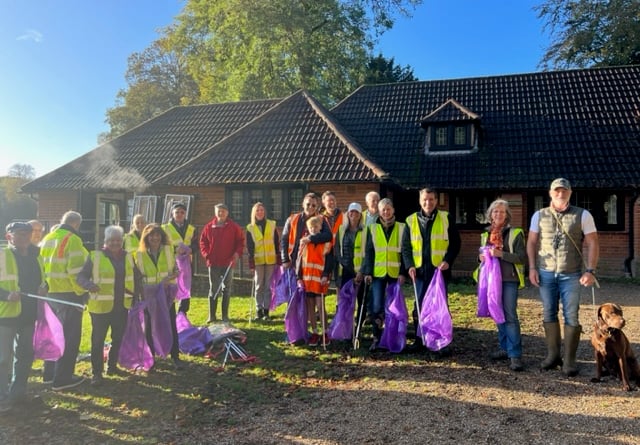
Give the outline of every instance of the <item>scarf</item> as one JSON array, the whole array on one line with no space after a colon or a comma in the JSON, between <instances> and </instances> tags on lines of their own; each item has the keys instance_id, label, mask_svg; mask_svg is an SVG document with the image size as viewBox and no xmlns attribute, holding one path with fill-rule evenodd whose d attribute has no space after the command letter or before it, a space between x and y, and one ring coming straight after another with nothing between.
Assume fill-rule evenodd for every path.
<instances>
[{"instance_id":1,"label":"scarf","mask_svg":"<svg viewBox=\"0 0 640 445\"><path fill-rule=\"evenodd\" d=\"M505 226L503 225L498 226L493 222L490 227L490 232L488 240L488 244L492 245L498 249L503 249L504 244L503 243L503 239L502 232Z\"/></svg>"}]
</instances>

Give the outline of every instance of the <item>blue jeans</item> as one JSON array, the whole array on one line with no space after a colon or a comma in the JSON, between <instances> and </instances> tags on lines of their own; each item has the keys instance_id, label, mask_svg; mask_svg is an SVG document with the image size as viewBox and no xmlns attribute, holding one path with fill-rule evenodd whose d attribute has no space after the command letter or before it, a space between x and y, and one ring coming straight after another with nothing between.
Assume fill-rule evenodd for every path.
<instances>
[{"instance_id":1,"label":"blue jeans","mask_svg":"<svg viewBox=\"0 0 640 445\"><path fill-rule=\"evenodd\" d=\"M33 339L35 323L20 323L17 328L14 345L15 353L13 367L13 380L10 389L10 397L17 398L23 397L26 393L28 378L30 374L34 358Z\"/></svg>"},{"instance_id":2,"label":"blue jeans","mask_svg":"<svg viewBox=\"0 0 640 445\"><path fill-rule=\"evenodd\" d=\"M368 310L369 316L372 326L373 336L379 340L382 330L379 326L384 322L385 312L386 288L388 284L397 282L395 278L387 277L383 278L373 278L371 285L371 297L368 303ZM376 322L377 319L379 321L379 325Z\"/></svg>"},{"instance_id":3,"label":"blue jeans","mask_svg":"<svg viewBox=\"0 0 640 445\"><path fill-rule=\"evenodd\" d=\"M520 358L522 354L521 334L520 325L517 313L518 282L502 282L502 301L505 319L505 322L497 325L499 343L502 350L505 350L510 358Z\"/></svg>"},{"instance_id":4,"label":"blue jeans","mask_svg":"<svg viewBox=\"0 0 640 445\"><path fill-rule=\"evenodd\" d=\"M582 273L561 274L543 270L539 270L540 292L540 296L543 306L543 322L548 323L558 322L559 303L562 302L562 306L564 321L565 325L576 327L580 325L578 316L580 297L580 285L579 280Z\"/></svg>"}]
</instances>

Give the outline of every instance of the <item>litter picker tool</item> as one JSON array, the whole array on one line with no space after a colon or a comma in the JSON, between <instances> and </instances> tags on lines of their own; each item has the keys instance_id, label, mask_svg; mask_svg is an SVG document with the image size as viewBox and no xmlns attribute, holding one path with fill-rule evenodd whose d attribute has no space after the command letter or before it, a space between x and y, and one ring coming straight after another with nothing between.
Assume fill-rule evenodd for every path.
<instances>
[{"instance_id":1,"label":"litter picker tool","mask_svg":"<svg viewBox=\"0 0 640 445\"><path fill-rule=\"evenodd\" d=\"M217 299L219 294L224 291L225 287L224 283L228 274L230 270L233 265L233 260L232 260L227 267L224 274L221 276L221 280L219 285L213 298L214 300Z\"/></svg>"},{"instance_id":2,"label":"litter picker tool","mask_svg":"<svg viewBox=\"0 0 640 445\"><path fill-rule=\"evenodd\" d=\"M86 306L80 303L71 302L50 297L47 297L33 294L21 292L20 294L27 297L43 300L45 301L68 305L72 306L77 307L84 310Z\"/></svg>"},{"instance_id":3,"label":"litter picker tool","mask_svg":"<svg viewBox=\"0 0 640 445\"><path fill-rule=\"evenodd\" d=\"M417 315L416 321L417 319L416 334L416 340L418 340L417 336L422 336L422 330L420 326L420 316L421 310L418 297L416 281L413 278L412 283L413 281L413 286L416 309Z\"/></svg>"},{"instance_id":4,"label":"litter picker tool","mask_svg":"<svg viewBox=\"0 0 640 445\"><path fill-rule=\"evenodd\" d=\"M256 300L256 290L255 277L253 277L252 280L252 290L250 304L249 318L248 323L248 324L250 328L251 324L253 318L254 308Z\"/></svg>"},{"instance_id":5,"label":"litter picker tool","mask_svg":"<svg viewBox=\"0 0 640 445\"><path fill-rule=\"evenodd\" d=\"M360 306L358 315L357 322L355 329L355 335L353 341L353 349L355 350L359 349L360 342L359 341L360 332L363 321L364 311L365 305L366 307L366 302L368 287L366 280L363 280L363 284L364 288L361 306ZM357 293L356 296L357 299Z\"/></svg>"},{"instance_id":6,"label":"litter picker tool","mask_svg":"<svg viewBox=\"0 0 640 445\"><path fill-rule=\"evenodd\" d=\"M324 351L326 351L326 341L327 335L326 330L325 309L325 293L321 293L321 301L320 310L321 314L322 334L322 346Z\"/></svg>"}]
</instances>

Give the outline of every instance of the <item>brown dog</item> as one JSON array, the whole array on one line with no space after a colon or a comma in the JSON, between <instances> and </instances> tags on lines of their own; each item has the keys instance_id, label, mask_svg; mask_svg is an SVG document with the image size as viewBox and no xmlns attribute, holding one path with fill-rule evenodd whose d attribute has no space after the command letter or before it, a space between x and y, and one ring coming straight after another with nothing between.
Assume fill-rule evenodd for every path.
<instances>
[{"instance_id":1,"label":"brown dog","mask_svg":"<svg viewBox=\"0 0 640 445\"><path fill-rule=\"evenodd\" d=\"M625 326L625 321L621 307L613 302L600 305L597 311L597 320L594 324L594 330L590 340L595 350L596 368L596 375L591 382L600 382L604 372L617 377L622 381L624 391L632 391L629 380L635 380L636 384L640 386L640 367L628 339L621 329Z\"/></svg>"}]
</instances>

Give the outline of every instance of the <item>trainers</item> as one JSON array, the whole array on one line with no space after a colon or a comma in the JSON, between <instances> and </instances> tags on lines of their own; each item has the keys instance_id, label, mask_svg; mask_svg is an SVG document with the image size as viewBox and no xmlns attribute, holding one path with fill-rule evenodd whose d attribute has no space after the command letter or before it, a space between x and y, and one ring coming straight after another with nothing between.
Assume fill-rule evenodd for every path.
<instances>
[{"instance_id":1,"label":"trainers","mask_svg":"<svg viewBox=\"0 0 640 445\"><path fill-rule=\"evenodd\" d=\"M71 379L66 382L62 383L53 383L52 388L53 391L58 391L75 387L81 384L85 381L85 377L73 375Z\"/></svg>"},{"instance_id":2,"label":"trainers","mask_svg":"<svg viewBox=\"0 0 640 445\"><path fill-rule=\"evenodd\" d=\"M511 370L515 372L519 372L524 370L524 366L520 357L513 357L509 360L511 361L510 366L509 366Z\"/></svg>"},{"instance_id":3,"label":"trainers","mask_svg":"<svg viewBox=\"0 0 640 445\"><path fill-rule=\"evenodd\" d=\"M500 360L506 360L509 358L507 352L504 350L500 349L491 353L490 356L491 360L497 361Z\"/></svg>"},{"instance_id":4,"label":"trainers","mask_svg":"<svg viewBox=\"0 0 640 445\"><path fill-rule=\"evenodd\" d=\"M310 346L317 346L320 339L320 337L317 333L313 333L309 339L308 344Z\"/></svg>"}]
</instances>

